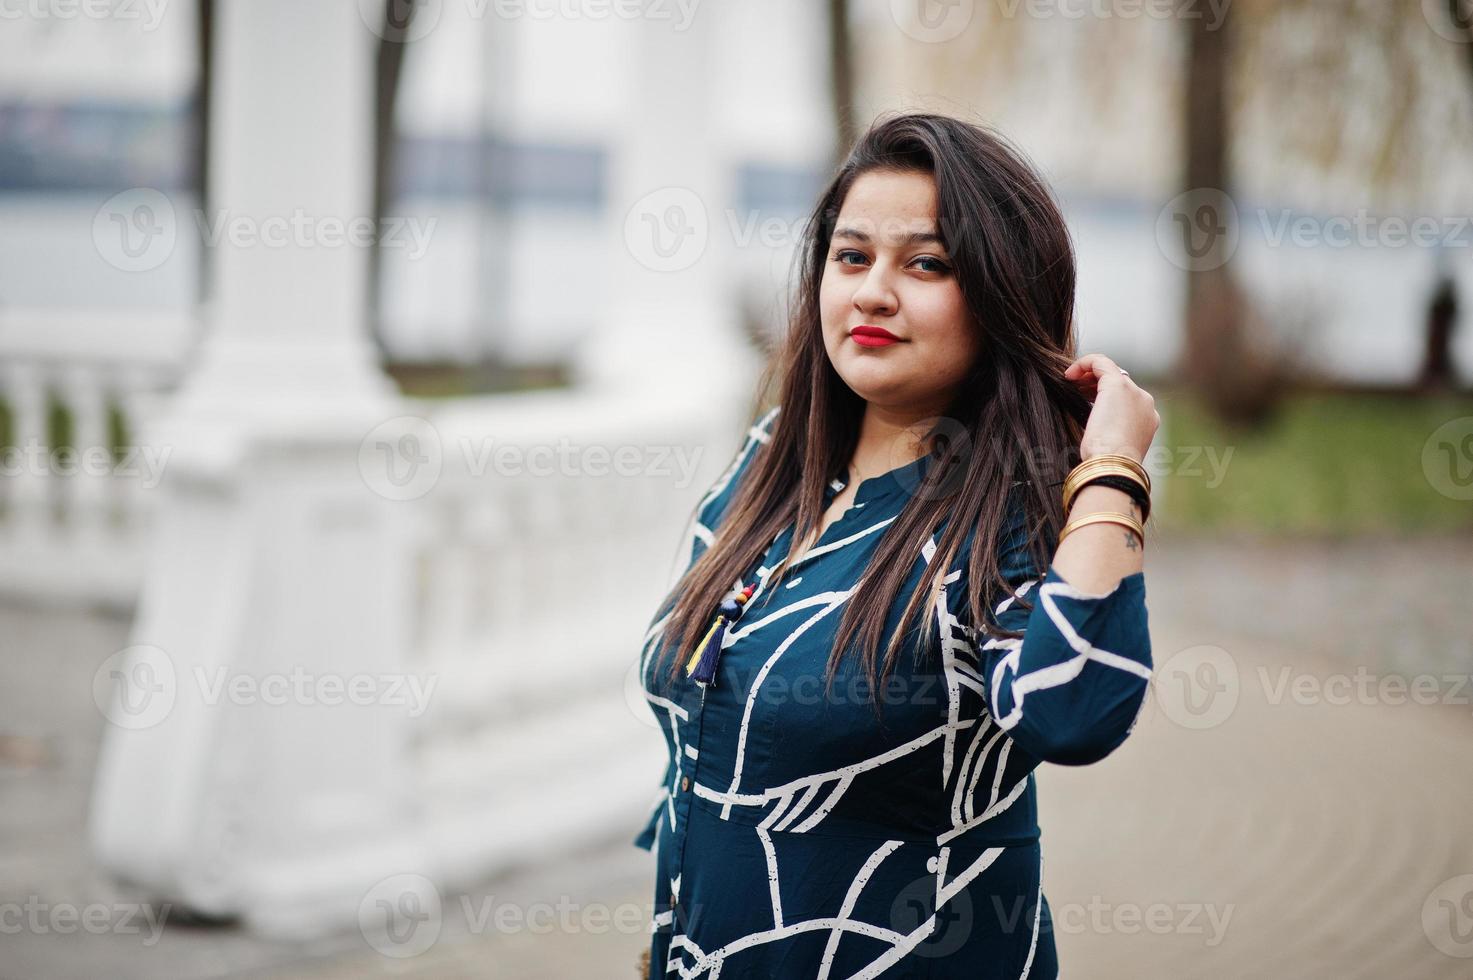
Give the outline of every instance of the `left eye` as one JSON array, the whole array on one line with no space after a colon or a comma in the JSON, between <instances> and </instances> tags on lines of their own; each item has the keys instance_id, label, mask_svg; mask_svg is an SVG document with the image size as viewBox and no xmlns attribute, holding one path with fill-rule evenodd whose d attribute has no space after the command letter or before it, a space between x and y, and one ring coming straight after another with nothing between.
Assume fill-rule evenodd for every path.
<instances>
[{"instance_id":1,"label":"left eye","mask_svg":"<svg viewBox=\"0 0 1473 980\"><path fill-rule=\"evenodd\" d=\"M926 256L921 256L914 261L918 264L921 263L928 263L933 267L922 271L941 273L949 271L949 267L938 259Z\"/></svg>"}]
</instances>

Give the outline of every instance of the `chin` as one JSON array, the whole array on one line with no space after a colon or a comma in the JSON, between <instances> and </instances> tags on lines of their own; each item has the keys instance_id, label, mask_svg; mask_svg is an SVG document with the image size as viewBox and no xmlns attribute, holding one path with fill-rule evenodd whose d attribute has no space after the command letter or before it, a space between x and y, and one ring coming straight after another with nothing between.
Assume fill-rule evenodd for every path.
<instances>
[{"instance_id":1,"label":"chin","mask_svg":"<svg viewBox=\"0 0 1473 980\"><path fill-rule=\"evenodd\" d=\"M849 388L866 401L882 404L888 404L896 400L905 388L903 380L890 370L870 370L863 367L856 369L851 366L839 372L841 378Z\"/></svg>"}]
</instances>

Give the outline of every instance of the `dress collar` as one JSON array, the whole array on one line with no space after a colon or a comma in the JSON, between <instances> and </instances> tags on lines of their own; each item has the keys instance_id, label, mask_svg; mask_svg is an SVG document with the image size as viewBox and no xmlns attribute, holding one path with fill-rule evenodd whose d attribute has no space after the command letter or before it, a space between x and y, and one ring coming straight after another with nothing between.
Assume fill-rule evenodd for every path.
<instances>
[{"instance_id":1,"label":"dress collar","mask_svg":"<svg viewBox=\"0 0 1473 980\"><path fill-rule=\"evenodd\" d=\"M931 457L927 454L893 469L862 481L855 492L854 505L864 504L870 501L892 496L913 494L920 485L928 469ZM843 477L832 479L829 485L829 498L841 491L847 486L847 481Z\"/></svg>"}]
</instances>

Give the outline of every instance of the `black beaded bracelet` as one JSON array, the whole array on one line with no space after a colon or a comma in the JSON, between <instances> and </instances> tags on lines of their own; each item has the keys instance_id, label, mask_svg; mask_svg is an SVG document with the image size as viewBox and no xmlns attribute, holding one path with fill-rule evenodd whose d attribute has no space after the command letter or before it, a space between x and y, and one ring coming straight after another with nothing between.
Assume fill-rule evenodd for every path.
<instances>
[{"instance_id":1,"label":"black beaded bracelet","mask_svg":"<svg viewBox=\"0 0 1473 980\"><path fill-rule=\"evenodd\" d=\"M1098 484L1122 491L1128 494L1136 504L1140 506L1142 513L1142 522L1149 519L1151 503L1149 494L1139 483L1129 478L1115 475L1101 475L1086 482L1080 489L1091 485Z\"/></svg>"}]
</instances>

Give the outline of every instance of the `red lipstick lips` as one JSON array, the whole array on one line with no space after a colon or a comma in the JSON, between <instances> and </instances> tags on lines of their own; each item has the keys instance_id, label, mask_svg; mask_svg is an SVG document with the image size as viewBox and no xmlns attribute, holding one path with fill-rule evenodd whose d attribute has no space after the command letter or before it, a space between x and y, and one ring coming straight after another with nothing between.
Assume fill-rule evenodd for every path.
<instances>
[{"instance_id":1,"label":"red lipstick lips","mask_svg":"<svg viewBox=\"0 0 1473 980\"><path fill-rule=\"evenodd\" d=\"M860 325L851 330L850 336L857 344L867 347L883 347L899 342L900 338L885 329L870 325Z\"/></svg>"}]
</instances>

